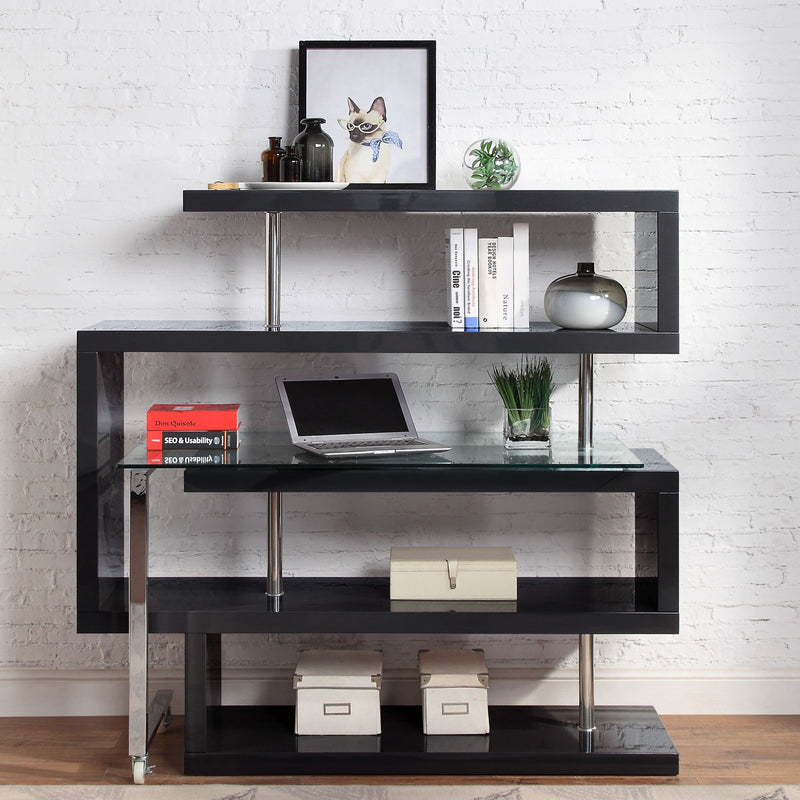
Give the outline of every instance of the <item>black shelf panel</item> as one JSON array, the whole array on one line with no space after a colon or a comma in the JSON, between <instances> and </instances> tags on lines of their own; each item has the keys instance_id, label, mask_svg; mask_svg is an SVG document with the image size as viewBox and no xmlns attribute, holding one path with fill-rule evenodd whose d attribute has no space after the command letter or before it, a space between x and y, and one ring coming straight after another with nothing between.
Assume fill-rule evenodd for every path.
<instances>
[{"instance_id":1,"label":"black shelf panel","mask_svg":"<svg viewBox=\"0 0 800 800\"><path fill-rule=\"evenodd\" d=\"M369 775L386 774L449 775L678 775L679 755L653 707L600 706L596 710L596 728L589 747L577 728L577 707L490 706L490 734L483 736L424 736L420 708L416 706L383 706L381 736L296 736L293 732L294 706L261 707L211 706L206 716L207 740L206 752L185 752L184 773L191 775Z\"/></svg>"},{"instance_id":2,"label":"black shelf panel","mask_svg":"<svg viewBox=\"0 0 800 800\"><path fill-rule=\"evenodd\" d=\"M415 603L389 600L389 578L284 578L284 594L277 609L272 608L273 599L266 596L266 578L150 578L148 593L149 624L151 633L305 633L456 634L580 634L678 633L678 610L659 610L655 578L519 578L517 603L462 603L456 611L451 604ZM90 633L95 623L98 631L126 632L127 626L126 599L127 583L123 578L105 578L100 581L104 599L97 614L86 615L81 630Z\"/></svg>"},{"instance_id":3,"label":"black shelf panel","mask_svg":"<svg viewBox=\"0 0 800 800\"><path fill-rule=\"evenodd\" d=\"M455 446L447 453L407 458L404 463L383 459L340 461L322 461L313 457L293 456L298 463L226 466L193 467L184 469L184 491L191 492L370 492L374 491L415 492L678 492L679 472L653 449L632 449L631 454L641 460L641 467L631 469L608 466L592 466L569 468L544 468L536 462L536 456L508 456L515 464L479 458L482 452L500 451L499 459L503 459L502 448ZM440 434L439 439L449 441L447 434ZM472 450L479 454L471 458Z\"/></svg>"},{"instance_id":4,"label":"black shelf panel","mask_svg":"<svg viewBox=\"0 0 800 800\"><path fill-rule=\"evenodd\" d=\"M251 321L105 321L77 332L78 352L183 352L206 353L419 353L490 354L515 353L677 354L679 350L679 334L675 331L656 331L641 325L623 323L614 330L592 331L559 329L549 323L533 323L528 330L463 332L451 330L445 322L430 321L377 323L365 322L286 322L277 330L266 330L263 322Z\"/></svg>"},{"instance_id":5,"label":"black shelf panel","mask_svg":"<svg viewBox=\"0 0 800 800\"><path fill-rule=\"evenodd\" d=\"M448 190L422 190L418 191L377 189L314 190L186 190L183 194L183 210L189 212L351 212L516 213L654 212L678 212L678 191L522 190L498 191Z\"/></svg>"}]
</instances>

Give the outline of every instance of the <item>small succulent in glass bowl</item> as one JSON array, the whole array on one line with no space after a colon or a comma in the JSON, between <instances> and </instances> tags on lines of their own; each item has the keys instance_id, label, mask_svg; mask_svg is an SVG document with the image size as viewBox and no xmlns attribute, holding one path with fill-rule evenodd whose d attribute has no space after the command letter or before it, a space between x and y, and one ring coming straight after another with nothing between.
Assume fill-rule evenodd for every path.
<instances>
[{"instance_id":1,"label":"small succulent in glass bowl","mask_svg":"<svg viewBox=\"0 0 800 800\"><path fill-rule=\"evenodd\" d=\"M489 189L496 190L512 188L518 177L520 172L520 163L518 155L512 145L502 138L491 138L487 137L472 143L465 152L462 167L469 186L474 189Z\"/></svg>"}]
</instances>

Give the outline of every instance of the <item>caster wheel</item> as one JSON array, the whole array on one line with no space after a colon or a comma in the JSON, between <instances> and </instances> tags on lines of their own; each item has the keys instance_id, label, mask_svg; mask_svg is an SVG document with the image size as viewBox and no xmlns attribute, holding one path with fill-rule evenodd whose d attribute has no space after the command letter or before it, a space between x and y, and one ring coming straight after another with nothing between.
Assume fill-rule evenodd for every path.
<instances>
[{"instance_id":1,"label":"caster wheel","mask_svg":"<svg viewBox=\"0 0 800 800\"><path fill-rule=\"evenodd\" d=\"M136 758L132 760L133 778L133 782L137 785L143 785L145 782L145 777L148 771L147 766L147 758Z\"/></svg>"}]
</instances>

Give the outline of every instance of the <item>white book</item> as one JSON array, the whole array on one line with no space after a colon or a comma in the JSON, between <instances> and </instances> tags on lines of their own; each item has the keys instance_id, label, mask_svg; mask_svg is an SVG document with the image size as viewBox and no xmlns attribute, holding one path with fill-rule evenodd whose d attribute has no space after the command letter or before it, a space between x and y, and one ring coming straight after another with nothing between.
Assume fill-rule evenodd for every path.
<instances>
[{"instance_id":1,"label":"white book","mask_svg":"<svg viewBox=\"0 0 800 800\"><path fill-rule=\"evenodd\" d=\"M478 239L478 264L479 324L480 328L496 329L499 324L499 302L497 272L497 237L486 237Z\"/></svg>"},{"instance_id":2,"label":"white book","mask_svg":"<svg viewBox=\"0 0 800 800\"><path fill-rule=\"evenodd\" d=\"M513 228L514 259L513 320L513 328L530 329L530 272L529 229L528 223L514 223Z\"/></svg>"},{"instance_id":3,"label":"white book","mask_svg":"<svg viewBox=\"0 0 800 800\"><path fill-rule=\"evenodd\" d=\"M464 228L464 264L465 310L464 314L466 330L479 330L479 296L478 273L478 232L476 228Z\"/></svg>"},{"instance_id":4,"label":"white book","mask_svg":"<svg viewBox=\"0 0 800 800\"><path fill-rule=\"evenodd\" d=\"M463 260L464 232L462 228L451 228L449 232L449 295L450 299L449 318L450 328L464 330L464 267Z\"/></svg>"},{"instance_id":5,"label":"white book","mask_svg":"<svg viewBox=\"0 0 800 800\"><path fill-rule=\"evenodd\" d=\"M511 329L515 326L513 322L514 302L514 239L510 236L502 236L497 238L497 279L498 301L498 327L502 329Z\"/></svg>"}]
</instances>

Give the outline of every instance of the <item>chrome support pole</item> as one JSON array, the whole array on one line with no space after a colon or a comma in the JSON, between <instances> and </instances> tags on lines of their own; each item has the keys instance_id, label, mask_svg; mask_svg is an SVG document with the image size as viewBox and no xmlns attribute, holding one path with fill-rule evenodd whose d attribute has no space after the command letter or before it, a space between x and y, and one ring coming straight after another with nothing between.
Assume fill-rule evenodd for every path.
<instances>
[{"instance_id":1,"label":"chrome support pole","mask_svg":"<svg viewBox=\"0 0 800 800\"><path fill-rule=\"evenodd\" d=\"M579 402L578 425L578 446L580 450L587 450L592 448L593 444L593 376L594 358L593 354L580 354L579 375Z\"/></svg>"},{"instance_id":2,"label":"chrome support pole","mask_svg":"<svg viewBox=\"0 0 800 800\"><path fill-rule=\"evenodd\" d=\"M147 605L148 575L148 504L149 476L153 470L132 470L130 474L128 559L129 565L128 594L129 658L129 753L131 757L134 783L143 785L146 776L154 768L149 762L149 746L163 719L166 726L171 715L172 690L160 690L148 704L148 628Z\"/></svg>"},{"instance_id":3,"label":"chrome support pole","mask_svg":"<svg viewBox=\"0 0 800 800\"><path fill-rule=\"evenodd\" d=\"M282 579L282 496L280 492L270 491L268 495L268 512L269 520L268 543L268 584L267 595L273 597L279 597L283 594Z\"/></svg>"},{"instance_id":4,"label":"chrome support pole","mask_svg":"<svg viewBox=\"0 0 800 800\"><path fill-rule=\"evenodd\" d=\"M579 730L585 734L595 730L594 675L593 634L579 634Z\"/></svg>"},{"instance_id":5,"label":"chrome support pole","mask_svg":"<svg viewBox=\"0 0 800 800\"><path fill-rule=\"evenodd\" d=\"M280 325L280 282L281 260L281 237L280 212L269 211L266 216L266 306L265 310L266 316L266 326L268 330L278 329Z\"/></svg>"},{"instance_id":6,"label":"chrome support pole","mask_svg":"<svg viewBox=\"0 0 800 800\"><path fill-rule=\"evenodd\" d=\"M130 476L129 587L128 609L129 627L129 754L135 761L144 759L147 772L148 732L148 640L147 617L148 541L148 481L151 470L133 470Z\"/></svg>"}]
</instances>

